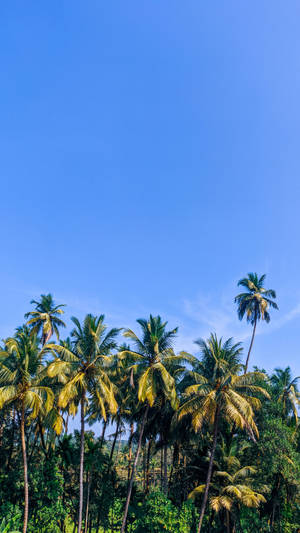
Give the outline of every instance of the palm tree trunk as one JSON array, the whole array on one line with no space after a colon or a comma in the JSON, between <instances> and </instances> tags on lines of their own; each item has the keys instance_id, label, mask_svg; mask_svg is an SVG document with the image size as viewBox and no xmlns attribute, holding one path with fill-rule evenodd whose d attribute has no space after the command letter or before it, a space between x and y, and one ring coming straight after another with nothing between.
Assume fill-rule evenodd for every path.
<instances>
[{"instance_id":1,"label":"palm tree trunk","mask_svg":"<svg viewBox=\"0 0 300 533\"><path fill-rule=\"evenodd\" d=\"M96 533L99 533L100 527L100 509L98 508L97 520L96 525Z\"/></svg>"},{"instance_id":2,"label":"palm tree trunk","mask_svg":"<svg viewBox=\"0 0 300 533\"><path fill-rule=\"evenodd\" d=\"M169 477L168 488L170 491L170 487L172 482L173 473L175 468L176 458L178 461L179 451L179 447L177 442L175 442L174 445L173 449L173 453L171 469Z\"/></svg>"},{"instance_id":3,"label":"palm tree trunk","mask_svg":"<svg viewBox=\"0 0 300 533\"><path fill-rule=\"evenodd\" d=\"M42 424L39 418L38 420L38 427L40 435L41 442L43 451L45 455L45 456L47 460L47 447L45 441L43 429Z\"/></svg>"},{"instance_id":4,"label":"palm tree trunk","mask_svg":"<svg viewBox=\"0 0 300 533\"><path fill-rule=\"evenodd\" d=\"M147 450L147 446L146 441L144 446L143 453L143 488L144 494L146 491L146 460Z\"/></svg>"},{"instance_id":5,"label":"palm tree trunk","mask_svg":"<svg viewBox=\"0 0 300 533\"><path fill-rule=\"evenodd\" d=\"M214 458L217 440L218 432L219 414L221 408L217 407L214 423L213 435L213 439L210 458L208 470L207 474L206 483L204 494L201 507L197 533L201 533L202 524L206 507L208 496L211 479Z\"/></svg>"},{"instance_id":6,"label":"palm tree trunk","mask_svg":"<svg viewBox=\"0 0 300 533\"><path fill-rule=\"evenodd\" d=\"M100 444L100 448L101 450L104 442L105 433L107 425L107 421L105 420L103 424L101 439Z\"/></svg>"},{"instance_id":7,"label":"palm tree trunk","mask_svg":"<svg viewBox=\"0 0 300 533\"><path fill-rule=\"evenodd\" d=\"M128 466L128 481L129 481L131 474L132 453L132 438L134 430L134 426L132 422L131 421L130 427L130 431L129 448Z\"/></svg>"},{"instance_id":8,"label":"palm tree trunk","mask_svg":"<svg viewBox=\"0 0 300 533\"><path fill-rule=\"evenodd\" d=\"M82 521L83 499L83 477L84 455L84 434L85 432L84 421L85 391L84 393L83 391L81 399L81 429L80 452L80 464L79 487L79 502L78 525L78 533L82 533Z\"/></svg>"},{"instance_id":9,"label":"palm tree trunk","mask_svg":"<svg viewBox=\"0 0 300 533\"><path fill-rule=\"evenodd\" d=\"M89 504L90 496L90 492L92 477L92 472L89 472L88 475L88 479L87 498L86 506L85 523L85 533L87 533L88 525Z\"/></svg>"},{"instance_id":10,"label":"palm tree trunk","mask_svg":"<svg viewBox=\"0 0 300 533\"><path fill-rule=\"evenodd\" d=\"M167 466L167 445L164 445L163 448L163 490L164 494L167 494L168 485Z\"/></svg>"},{"instance_id":11,"label":"palm tree trunk","mask_svg":"<svg viewBox=\"0 0 300 533\"><path fill-rule=\"evenodd\" d=\"M119 414L117 421L116 429L112 446L110 454L109 463L109 467L112 461L115 447L117 440L117 438L119 433L119 429L121 418Z\"/></svg>"},{"instance_id":12,"label":"palm tree trunk","mask_svg":"<svg viewBox=\"0 0 300 533\"><path fill-rule=\"evenodd\" d=\"M184 453L183 462L183 469L184 473L183 484L183 502L187 497L187 461L187 457Z\"/></svg>"},{"instance_id":13,"label":"palm tree trunk","mask_svg":"<svg viewBox=\"0 0 300 533\"><path fill-rule=\"evenodd\" d=\"M150 459L152 443L152 439L150 439L148 443L147 455L146 466L146 484L145 491L146 495L149 491L150 481Z\"/></svg>"},{"instance_id":14,"label":"palm tree trunk","mask_svg":"<svg viewBox=\"0 0 300 533\"><path fill-rule=\"evenodd\" d=\"M130 502L133 485L135 473L136 468L141 448L142 440L145 426L148 414L149 409L149 405L147 405L144 414L141 426L139 437L138 445L136 453L134 462L132 466L131 478L129 483L126 503L124 513L122 524L121 531L120 533L125 533L125 531L127 520L129 504Z\"/></svg>"},{"instance_id":15,"label":"palm tree trunk","mask_svg":"<svg viewBox=\"0 0 300 533\"><path fill-rule=\"evenodd\" d=\"M11 440L9 453L7 465L7 473L9 471L13 453L14 447L15 426L15 408L13 408L12 427Z\"/></svg>"},{"instance_id":16,"label":"palm tree trunk","mask_svg":"<svg viewBox=\"0 0 300 533\"><path fill-rule=\"evenodd\" d=\"M66 436L68 433L68 429L69 417L69 413L67 413L65 427L65 432L64 432Z\"/></svg>"},{"instance_id":17,"label":"palm tree trunk","mask_svg":"<svg viewBox=\"0 0 300 533\"><path fill-rule=\"evenodd\" d=\"M226 523L227 533L230 533L230 517L228 509L226 509Z\"/></svg>"},{"instance_id":18,"label":"palm tree trunk","mask_svg":"<svg viewBox=\"0 0 300 533\"><path fill-rule=\"evenodd\" d=\"M249 361L250 355L252 348L254 340L256 330L257 320L256 318L255 318L253 330L252 336L251 340L247 357L245 367L245 372L244 370L245 375L247 373Z\"/></svg>"},{"instance_id":19,"label":"palm tree trunk","mask_svg":"<svg viewBox=\"0 0 300 533\"><path fill-rule=\"evenodd\" d=\"M160 489L163 493L163 448L161 448L160 453Z\"/></svg>"},{"instance_id":20,"label":"palm tree trunk","mask_svg":"<svg viewBox=\"0 0 300 533\"><path fill-rule=\"evenodd\" d=\"M24 516L23 529L23 533L27 533L28 515L29 508L28 487L28 481L27 458L26 448L25 433L25 408L24 401L22 401L21 424L21 435L22 451L23 457L24 479Z\"/></svg>"}]
</instances>

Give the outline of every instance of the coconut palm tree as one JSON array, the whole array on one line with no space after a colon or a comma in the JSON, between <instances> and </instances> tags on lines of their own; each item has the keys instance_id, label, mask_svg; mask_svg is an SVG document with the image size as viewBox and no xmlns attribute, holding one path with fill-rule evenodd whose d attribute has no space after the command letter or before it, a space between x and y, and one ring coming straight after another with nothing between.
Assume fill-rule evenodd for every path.
<instances>
[{"instance_id":1,"label":"coconut palm tree","mask_svg":"<svg viewBox=\"0 0 300 533\"><path fill-rule=\"evenodd\" d=\"M247 431L253 440L258 436L258 430L254 418L254 409L260 408L260 400L254 394L262 394L268 397L268 393L262 388L256 385L257 377L264 379L264 374L254 373L240 374L242 367L240 360L242 349L240 343L234 344L231 338L224 342L218 339L213 333L207 341L201 339L196 342L201 350L202 357L199 366L199 372L191 371L191 377L195 383L187 387L184 396L185 400L179 411L179 417L191 414L192 424L195 431L200 431L205 423L213 428L213 436L205 486L200 513L198 528L198 533L200 533L208 497L220 422L221 420Z\"/></svg>"},{"instance_id":2,"label":"coconut palm tree","mask_svg":"<svg viewBox=\"0 0 300 533\"><path fill-rule=\"evenodd\" d=\"M54 332L58 340L59 338L59 327L66 327L65 323L58 317L64 313L63 308L63 304L56 305L51 294L44 295L42 294L39 301L31 300L31 304L35 304L35 310L25 314L25 318L31 317L26 324L32 327L31 328L32 333L39 335L42 331L42 345L45 345L50 339Z\"/></svg>"},{"instance_id":3,"label":"coconut palm tree","mask_svg":"<svg viewBox=\"0 0 300 533\"><path fill-rule=\"evenodd\" d=\"M134 461L131 467L131 474L128 489L122 525L121 529L121 533L125 533L129 505L132 491L136 468L141 448L143 436L148 414L149 408L153 406L158 395L162 395L170 400L171 404L175 406L177 401L175 385L175 381L168 371L165 365L170 364L171 360L181 360L181 356L175 356L172 350L172 345L177 332L178 328L168 331L166 328L168 322L163 322L160 316L153 317L151 314L149 319L138 319L137 322L140 326L142 331L142 335L141 339L130 329L125 330L124 335L133 342L136 351L127 349L120 352L119 357L126 357L129 355L135 359L135 363L131 368L130 372L134 372L138 377L137 394L139 402L143 405L143 414L140 425L138 443Z\"/></svg>"},{"instance_id":4,"label":"coconut palm tree","mask_svg":"<svg viewBox=\"0 0 300 533\"><path fill-rule=\"evenodd\" d=\"M257 322L264 319L267 324L270 320L269 308L279 309L276 303L273 299L276 299L276 292L272 289L265 289L264 285L266 274L265 274L260 277L255 273L249 273L248 277L240 279L237 285L244 287L247 292L241 293L236 296L234 301L238 304L238 316L241 321L246 314L247 322L250 322L253 327L252 335L245 366L245 373L247 372L249 361L249 359L253 344L256 330Z\"/></svg>"},{"instance_id":5,"label":"coconut palm tree","mask_svg":"<svg viewBox=\"0 0 300 533\"><path fill-rule=\"evenodd\" d=\"M48 368L48 375L53 378L60 376L64 384L60 392L58 402L59 406L63 408L69 407L70 414L75 414L80 404L81 435L80 454L79 505L78 520L78 533L82 532L83 486L84 449L85 419L85 411L89 398L92 398L93 404L97 403L103 419L106 420L107 410L114 414L117 409L117 403L115 399L114 388L109 378L108 373L111 351L117 347L116 338L120 330L115 328L108 331L104 323L104 314L98 317L88 314L81 325L78 319L74 317L70 318L75 326L71 333L73 341L71 351L67 344L49 344L45 347L58 355Z\"/></svg>"},{"instance_id":6,"label":"coconut palm tree","mask_svg":"<svg viewBox=\"0 0 300 533\"><path fill-rule=\"evenodd\" d=\"M36 335L31 335L27 326L17 329L16 336L6 339L4 348L0 353L0 408L8 404L13 404L15 408L20 415L20 426L24 476L24 510L23 533L27 531L29 506L28 489L27 455L25 433L25 428L27 421L35 419L40 415L44 415L48 413L52 407L54 399L54 394L50 387L44 385L45 376L43 363L45 352L39 350L38 345L38 340Z\"/></svg>"},{"instance_id":7,"label":"coconut palm tree","mask_svg":"<svg viewBox=\"0 0 300 533\"><path fill-rule=\"evenodd\" d=\"M240 458L243 452L248 446L230 442L229 450L223 437L216 453L218 457L214 464L215 470L212 476L211 490L212 494L209 501L210 508L217 514L224 510L227 533L230 533L230 522L234 520L234 516L239 510L239 506L243 505L247 507L257 508L266 501L263 495L253 489L253 476L256 472L255 466L242 466ZM199 496L202 496L205 490L205 483L195 488L189 495L189 499L194 499ZM235 531L235 526L233 522L233 531ZM231 521L231 514L233 515Z\"/></svg>"},{"instance_id":8,"label":"coconut palm tree","mask_svg":"<svg viewBox=\"0 0 300 533\"><path fill-rule=\"evenodd\" d=\"M290 367L289 366L284 369L279 368L275 368L274 374L272 375L270 379L276 399L282 406L283 410L283 414L286 418L292 411L296 425L298 422L298 408L300 405L300 393L297 386L297 382L300 378L300 376L293 379Z\"/></svg>"}]
</instances>

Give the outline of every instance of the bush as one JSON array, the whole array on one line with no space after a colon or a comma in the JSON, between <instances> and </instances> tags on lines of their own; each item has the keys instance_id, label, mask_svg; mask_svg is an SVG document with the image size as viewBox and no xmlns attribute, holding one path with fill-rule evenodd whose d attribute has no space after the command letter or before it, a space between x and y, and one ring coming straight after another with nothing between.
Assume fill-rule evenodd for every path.
<instances>
[{"instance_id":1,"label":"bush","mask_svg":"<svg viewBox=\"0 0 300 533\"><path fill-rule=\"evenodd\" d=\"M157 491L151 493L145 501L141 504L140 515L136 522L136 533L161 533L164 531L168 533L192 533L196 518L195 509L192 503L188 502L183 505L181 509L177 508L163 493Z\"/></svg>"},{"instance_id":2,"label":"bush","mask_svg":"<svg viewBox=\"0 0 300 533\"><path fill-rule=\"evenodd\" d=\"M44 507L37 510L31 518L28 525L28 533L36 533L37 531L40 533L61 533L61 528L59 523L64 521L66 514L61 501L59 501L55 504L53 504L49 507Z\"/></svg>"},{"instance_id":3,"label":"bush","mask_svg":"<svg viewBox=\"0 0 300 533\"><path fill-rule=\"evenodd\" d=\"M20 533L21 529L22 515L21 511L18 506L14 506L8 503L1 506L0 511L0 517L1 515L0 524L0 533Z\"/></svg>"}]
</instances>

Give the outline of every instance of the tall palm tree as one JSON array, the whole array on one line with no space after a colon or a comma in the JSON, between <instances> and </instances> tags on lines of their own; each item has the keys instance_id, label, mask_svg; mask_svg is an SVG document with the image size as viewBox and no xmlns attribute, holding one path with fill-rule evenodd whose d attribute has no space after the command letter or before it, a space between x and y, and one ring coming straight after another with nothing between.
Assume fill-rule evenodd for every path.
<instances>
[{"instance_id":1,"label":"tall palm tree","mask_svg":"<svg viewBox=\"0 0 300 533\"><path fill-rule=\"evenodd\" d=\"M268 393L262 388L256 385L257 377L264 378L264 374L250 373L239 375L242 368L240 361L240 356L242 349L240 343L234 344L231 338L226 341L219 340L213 333L207 341L201 339L196 342L201 350L202 357L199 366L199 372L192 371L191 376L194 382L185 391L185 400L179 411L179 417L190 414L192 418L192 424L195 431L201 430L205 422L213 428L213 436L205 486L200 513L198 528L198 533L200 533L207 502L219 429L220 421L223 420L248 432L251 438L255 440L254 435L258 436L258 430L254 420L254 409L260 408L260 400L253 395L257 393L262 394L268 397Z\"/></svg>"},{"instance_id":2,"label":"tall palm tree","mask_svg":"<svg viewBox=\"0 0 300 533\"><path fill-rule=\"evenodd\" d=\"M41 414L46 414L52 407L54 398L54 394L50 387L43 385L45 377L43 362L45 352L39 350L38 345L38 340L36 335L30 335L29 329L25 326L18 328L16 335L6 340L4 349L0 353L0 408L7 404L13 404L15 408L20 415L20 426L24 476L24 510L23 533L27 531L29 506L28 487L27 455L25 433L25 428L27 420L33 420Z\"/></svg>"},{"instance_id":3,"label":"tall palm tree","mask_svg":"<svg viewBox=\"0 0 300 533\"><path fill-rule=\"evenodd\" d=\"M104 314L98 317L88 314L81 325L78 319L74 317L70 318L75 326L71 333L73 339L71 351L66 345L48 344L46 350L54 350L58 355L48 368L49 377L61 376L65 382L59 395L58 403L61 408L71 407L71 414L75 414L80 403L81 436L80 457L79 503L78 520L78 533L82 532L83 486L84 449L85 419L85 410L90 396L98 406L105 421L107 410L113 413L117 411L117 404L115 398L113 385L109 379L108 372L111 351L117 347L116 338L120 330L115 328L108 331L104 323Z\"/></svg>"},{"instance_id":4,"label":"tall palm tree","mask_svg":"<svg viewBox=\"0 0 300 533\"><path fill-rule=\"evenodd\" d=\"M130 329L125 330L124 336L130 339L133 343L136 351L127 349L120 352L120 358L125 357L129 355L135 359L135 363L131 368L138 376L137 396L139 401L143 406L143 414L140 426L138 443L134 461L131 467L131 472L122 524L121 529L121 533L125 532L130 501L135 475L136 468L141 448L144 431L149 409L154 403L158 395L162 395L169 399L172 405L176 405L177 398L174 379L167 370L166 365L173 360L181 359L181 356L175 356L172 350L172 345L177 332L178 328L168 331L166 328L168 322L163 322L160 316L153 317L151 314L149 319L138 319L137 322L140 326L142 331L142 335L141 339Z\"/></svg>"},{"instance_id":5,"label":"tall palm tree","mask_svg":"<svg viewBox=\"0 0 300 533\"><path fill-rule=\"evenodd\" d=\"M245 368L245 373L247 372L249 361L249 359L253 344L256 330L257 323L260 319L265 321L268 324L270 320L269 308L279 309L276 303L273 299L276 299L276 292L272 289L265 289L264 285L266 274L265 274L260 277L255 273L248 273L248 277L240 279L237 285L244 287L248 292L241 293L236 296L234 301L238 304L238 316L241 321L246 313L247 322L250 322L253 327L253 331L246 361Z\"/></svg>"},{"instance_id":6,"label":"tall palm tree","mask_svg":"<svg viewBox=\"0 0 300 533\"><path fill-rule=\"evenodd\" d=\"M284 369L279 368L275 368L274 374L271 377L271 382L275 396L278 402L282 405L283 409L283 414L286 418L292 411L296 425L298 422L298 408L300 405L300 393L298 389L297 382L300 378L300 376L293 379L290 367L289 366Z\"/></svg>"},{"instance_id":7,"label":"tall palm tree","mask_svg":"<svg viewBox=\"0 0 300 533\"><path fill-rule=\"evenodd\" d=\"M59 338L59 327L66 327L65 323L58 317L64 313L63 308L64 304L56 305L51 294L44 295L42 294L39 301L31 300L31 304L35 304L35 310L25 314L25 318L31 317L26 324L32 327L31 328L32 333L39 335L42 331L42 345L45 345L50 339L54 332L58 340Z\"/></svg>"}]
</instances>

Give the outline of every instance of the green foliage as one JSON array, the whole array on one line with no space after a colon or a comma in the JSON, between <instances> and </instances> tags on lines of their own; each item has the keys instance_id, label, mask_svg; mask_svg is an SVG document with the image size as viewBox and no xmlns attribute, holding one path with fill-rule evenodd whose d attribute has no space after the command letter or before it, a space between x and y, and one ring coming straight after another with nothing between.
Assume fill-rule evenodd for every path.
<instances>
[{"instance_id":1,"label":"green foliage","mask_svg":"<svg viewBox=\"0 0 300 533\"><path fill-rule=\"evenodd\" d=\"M180 508L176 507L163 493L158 491L150 493L150 494L143 504L140 504L140 516L136 523L136 533L160 533L164 531L168 533L191 533L195 519L195 511L193 506L190 502L186 503Z\"/></svg>"},{"instance_id":2,"label":"green foliage","mask_svg":"<svg viewBox=\"0 0 300 533\"><path fill-rule=\"evenodd\" d=\"M61 531L60 522L64 520L66 514L61 501L60 501L48 507L46 506L37 510L34 515L29 522L28 528L28 532L33 533L39 532L40 533L60 533Z\"/></svg>"},{"instance_id":3,"label":"green foliage","mask_svg":"<svg viewBox=\"0 0 300 533\"><path fill-rule=\"evenodd\" d=\"M115 499L112 506L110 508L108 514L108 531L119 531L122 522L124 503L124 501L119 499Z\"/></svg>"},{"instance_id":4,"label":"green foliage","mask_svg":"<svg viewBox=\"0 0 300 533\"><path fill-rule=\"evenodd\" d=\"M66 511L62 503L63 487L63 477L59 471L56 458L53 456L49 458L44 458L39 467L36 471L32 472L30 476L32 517L29 524L29 531L36 531L37 524L40 529L41 533L49 531L55 533L60 531L59 524L63 522L66 516Z\"/></svg>"},{"instance_id":5,"label":"green foliage","mask_svg":"<svg viewBox=\"0 0 300 533\"><path fill-rule=\"evenodd\" d=\"M0 507L0 513L1 517L3 517L0 521L0 533L20 533L21 527L21 516L22 514L18 506L14 506L7 502Z\"/></svg>"}]
</instances>

